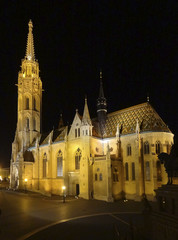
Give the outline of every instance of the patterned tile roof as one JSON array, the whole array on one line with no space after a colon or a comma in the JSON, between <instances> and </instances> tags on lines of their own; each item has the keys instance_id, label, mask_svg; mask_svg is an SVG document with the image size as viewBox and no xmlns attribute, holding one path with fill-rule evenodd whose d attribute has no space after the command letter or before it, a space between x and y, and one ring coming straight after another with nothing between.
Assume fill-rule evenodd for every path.
<instances>
[{"instance_id":1,"label":"patterned tile roof","mask_svg":"<svg viewBox=\"0 0 178 240\"><path fill-rule=\"evenodd\" d=\"M110 113L107 116L104 138L110 137L114 137L116 134L117 126L119 123L120 133L123 135L134 133L136 128L137 119L140 127L140 132L151 131L158 131L171 132L167 126L160 117L151 105L147 102L142 104L141 104L130 107L125 109ZM100 133L96 119L93 122L94 128L94 132L93 130L94 135L99 137Z\"/></svg>"}]
</instances>

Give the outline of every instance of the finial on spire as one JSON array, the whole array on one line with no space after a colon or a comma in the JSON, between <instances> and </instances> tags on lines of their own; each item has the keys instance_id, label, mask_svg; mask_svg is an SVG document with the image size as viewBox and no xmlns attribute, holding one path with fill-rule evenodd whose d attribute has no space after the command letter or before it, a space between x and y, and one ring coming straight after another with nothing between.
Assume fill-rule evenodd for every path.
<instances>
[{"instance_id":1,"label":"finial on spire","mask_svg":"<svg viewBox=\"0 0 178 240\"><path fill-rule=\"evenodd\" d=\"M103 84L102 79L102 70L100 70L100 86L99 97L102 98L100 97L104 98Z\"/></svg>"},{"instance_id":2,"label":"finial on spire","mask_svg":"<svg viewBox=\"0 0 178 240\"><path fill-rule=\"evenodd\" d=\"M32 30L33 26L33 24L30 18L28 25L29 26L29 30Z\"/></svg>"},{"instance_id":3,"label":"finial on spire","mask_svg":"<svg viewBox=\"0 0 178 240\"><path fill-rule=\"evenodd\" d=\"M102 80L102 69L100 69L100 80Z\"/></svg>"},{"instance_id":4,"label":"finial on spire","mask_svg":"<svg viewBox=\"0 0 178 240\"><path fill-rule=\"evenodd\" d=\"M33 24L31 20L30 20L28 24L29 28L29 31L27 39L26 55L25 57L27 60L31 60L34 61L35 59L34 47L33 36L32 30L33 28Z\"/></svg>"},{"instance_id":5,"label":"finial on spire","mask_svg":"<svg viewBox=\"0 0 178 240\"><path fill-rule=\"evenodd\" d=\"M147 93L147 101L148 103L150 99L149 98L149 93Z\"/></svg>"}]
</instances>

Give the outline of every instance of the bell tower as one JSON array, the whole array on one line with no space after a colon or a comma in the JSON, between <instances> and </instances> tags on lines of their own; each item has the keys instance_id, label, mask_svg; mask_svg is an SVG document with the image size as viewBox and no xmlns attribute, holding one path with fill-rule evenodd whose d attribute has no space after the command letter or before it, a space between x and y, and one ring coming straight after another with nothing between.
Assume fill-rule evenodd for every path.
<instances>
[{"instance_id":1,"label":"bell tower","mask_svg":"<svg viewBox=\"0 0 178 240\"><path fill-rule=\"evenodd\" d=\"M35 58L33 35L33 32L32 34L33 26L31 19L28 24L29 30L27 40L26 54L24 59L22 59L21 68L20 72L18 74L18 85L17 83L18 91L18 99L17 122L17 133L18 145L19 151L25 150L34 140L41 131L41 119L42 97L42 84L41 80L39 76L39 66L38 62Z\"/></svg>"}]
</instances>

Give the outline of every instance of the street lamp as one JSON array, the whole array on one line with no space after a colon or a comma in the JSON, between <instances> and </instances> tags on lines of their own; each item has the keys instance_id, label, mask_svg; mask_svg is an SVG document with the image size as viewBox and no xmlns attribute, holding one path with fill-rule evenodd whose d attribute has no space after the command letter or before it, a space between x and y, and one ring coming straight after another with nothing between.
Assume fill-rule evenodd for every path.
<instances>
[{"instance_id":1,"label":"street lamp","mask_svg":"<svg viewBox=\"0 0 178 240\"><path fill-rule=\"evenodd\" d=\"M65 203L65 199L66 197L65 192L66 186L62 186L63 194L63 203Z\"/></svg>"},{"instance_id":2,"label":"street lamp","mask_svg":"<svg viewBox=\"0 0 178 240\"><path fill-rule=\"evenodd\" d=\"M26 177L24 181L25 181L25 194L27 189L27 184L28 180Z\"/></svg>"}]
</instances>

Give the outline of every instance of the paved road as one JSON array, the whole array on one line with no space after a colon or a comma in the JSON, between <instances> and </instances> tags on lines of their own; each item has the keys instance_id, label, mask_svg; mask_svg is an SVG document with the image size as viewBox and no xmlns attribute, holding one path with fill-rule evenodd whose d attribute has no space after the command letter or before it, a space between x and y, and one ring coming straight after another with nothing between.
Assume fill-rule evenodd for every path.
<instances>
[{"instance_id":1,"label":"paved road","mask_svg":"<svg viewBox=\"0 0 178 240\"><path fill-rule=\"evenodd\" d=\"M86 201L88 200L70 198L64 203L58 197L46 198L36 194L31 194L17 193L6 191L0 191L0 207L2 211L0 218L0 240L26 239L27 237L30 239L59 239L59 236L64 236L60 239L83 239L78 237L78 234L85 234L87 231L88 237L84 239L96 239L90 235L92 234L104 234L105 238L96 237L99 239L112 239L107 237L109 233L116 234L117 230L123 226L128 227L128 224L131 218L136 219L135 217L129 217L132 216L139 216L139 214L132 215L135 212L139 213L142 209L142 205L137 202L129 201L125 203L121 201L113 203L108 203L101 201L94 200ZM127 214L124 212L132 212L132 214ZM53 237L48 238L51 236L51 232L53 232ZM37 231L37 233L31 237L30 236ZM51 225L51 229L47 227ZM97 229L97 231L93 231L93 229ZM44 231L39 232L40 229ZM68 237L72 235L72 238Z\"/></svg>"}]
</instances>

